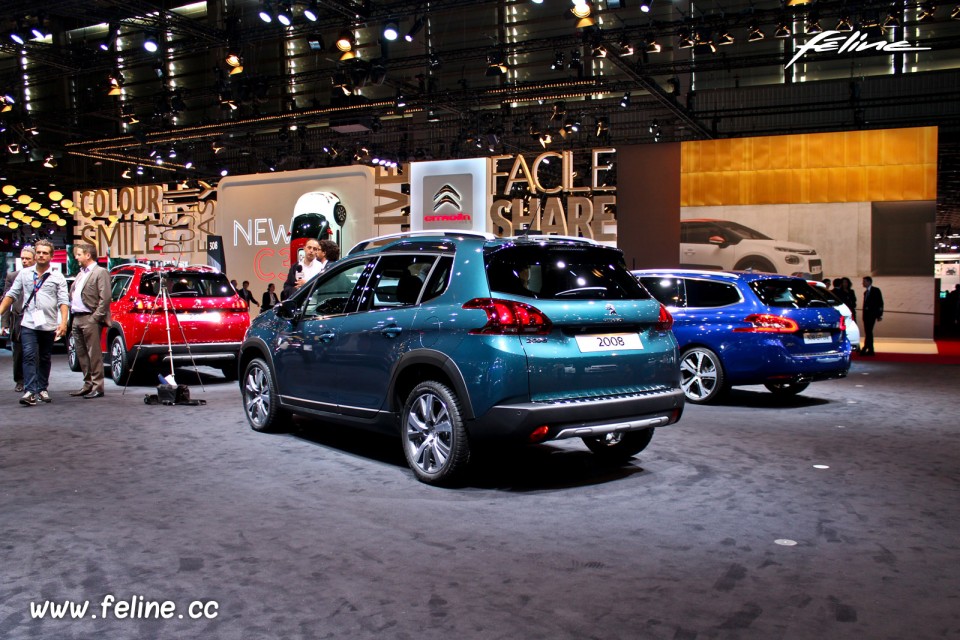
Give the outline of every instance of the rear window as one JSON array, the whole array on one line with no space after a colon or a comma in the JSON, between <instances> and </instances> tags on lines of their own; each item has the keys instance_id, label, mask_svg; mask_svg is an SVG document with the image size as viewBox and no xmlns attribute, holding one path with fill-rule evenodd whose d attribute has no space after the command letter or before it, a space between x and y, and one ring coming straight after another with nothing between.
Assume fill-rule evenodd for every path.
<instances>
[{"instance_id":1,"label":"rear window","mask_svg":"<svg viewBox=\"0 0 960 640\"><path fill-rule=\"evenodd\" d=\"M626 268L621 252L592 245L560 247L546 245L520 246L515 245L497 249L485 256L488 280L492 292L542 299L649 299L650 295Z\"/></svg>"},{"instance_id":2,"label":"rear window","mask_svg":"<svg viewBox=\"0 0 960 640\"><path fill-rule=\"evenodd\" d=\"M162 279L168 294L171 298L184 297L232 297L236 294L226 277L221 273L199 272L173 272L162 273ZM156 296L160 293L161 273L147 273L142 276L138 290L141 295Z\"/></svg>"},{"instance_id":3,"label":"rear window","mask_svg":"<svg viewBox=\"0 0 960 640\"><path fill-rule=\"evenodd\" d=\"M753 281L750 286L764 304L774 307L785 308L800 308L832 306L828 296L802 279L770 279Z\"/></svg>"}]
</instances>

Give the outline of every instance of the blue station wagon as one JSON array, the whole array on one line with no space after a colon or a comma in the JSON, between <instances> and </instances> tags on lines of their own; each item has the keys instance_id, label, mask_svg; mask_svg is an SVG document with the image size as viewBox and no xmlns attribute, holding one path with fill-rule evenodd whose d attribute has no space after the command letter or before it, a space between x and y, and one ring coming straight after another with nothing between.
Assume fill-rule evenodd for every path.
<instances>
[{"instance_id":1,"label":"blue station wagon","mask_svg":"<svg viewBox=\"0 0 960 640\"><path fill-rule=\"evenodd\" d=\"M851 347L845 331L845 321L826 294L802 278L755 272L726 272L674 269L633 271L648 290L669 309L674 318L674 331L680 347L682 384L687 400L694 403L710 403L721 397L731 386L763 384L770 391L781 396L801 393L812 381L845 377L850 366Z\"/></svg>"},{"instance_id":2,"label":"blue station wagon","mask_svg":"<svg viewBox=\"0 0 960 640\"><path fill-rule=\"evenodd\" d=\"M483 439L531 443L580 437L593 452L613 460L625 460L647 447L655 428L677 422L685 399L680 387L678 354L669 313L629 274L620 251L581 239L549 237L497 238L489 234L414 232L365 241L274 309L255 318L240 352L241 389L246 417L255 431L283 430L291 413L309 414L329 421L399 433L409 466L423 483L453 483L467 467L473 443Z\"/></svg>"}]
</instances>

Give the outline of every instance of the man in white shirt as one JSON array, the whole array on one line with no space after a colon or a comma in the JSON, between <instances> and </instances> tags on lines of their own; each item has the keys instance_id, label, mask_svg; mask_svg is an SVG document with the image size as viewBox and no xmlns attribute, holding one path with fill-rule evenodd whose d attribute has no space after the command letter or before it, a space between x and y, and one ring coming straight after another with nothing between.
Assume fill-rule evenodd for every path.
<instances>
[{"instance_id":1,"label":"man in white shirt","mask_svg":"<svg viewBox=\"0 0 960 640\"><path fill-rule=\"evenodd\" d=\"M69 302L66 281L62 273L51 268L50 263L53 256L53 244L45 238L35 242L35 265L21 270L11 287L0 302L0 315L16 303L22 300L23 315L21 323L21 340L23 352L23 370L25 382L25 392L19 403L27 406L35 406L39 402L51 402L48 389L53 342L66 333L68 320Z\"/></svg>"},{"instance_id":2,"label":"man in white shirt","mask_svg":"<svg viewBox=\"0 0 960 640\"><path fill-rule=\"evenodd\" d=\"M302 285L310 280L313 276L322 272L328 263L326 256L322 251L320 240L310 238L304 247L304 259L291 267L283 287L281 298L285 300L295 293Z\"/></svg>"},{"instance_id":3,"label":"man in white shirt","mask_svg":"<svg viewBox=\"0 0 960 640\"><path fill-rule=\"evenodd\" d=\"M92 399L104 396L104 370L101 345L102 329L110 323L110 308L111 294L110 277L108 271L96 263L96 247L87 243L78 243L73 247L74 255L81 268L70 292L70 303L73 316L72 333L78 362L83 373L83 385L81 389L70 393L71 396Z\"/></svg>"}]
</instances>

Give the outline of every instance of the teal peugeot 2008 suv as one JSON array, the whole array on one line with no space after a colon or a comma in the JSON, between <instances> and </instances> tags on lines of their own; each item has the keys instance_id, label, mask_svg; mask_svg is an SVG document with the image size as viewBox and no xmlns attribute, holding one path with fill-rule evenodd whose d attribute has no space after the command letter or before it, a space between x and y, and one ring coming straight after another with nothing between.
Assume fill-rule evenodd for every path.
<instances>
[{"instance_id":1,"label":"teal peugeot 2008 suv","mask_svg":"<svg viewBox=\"0 0 960 640\"><path fill-rule=\"evenodd\" d=\"M650 296L625 267L621 251L582 239L542 236L507 238L456 232L415 232L372 239L355 246L347 256L301 287L295 295L253 321L240 350L240 384L245 415L255 431L284 430L292 413L311 414L326 422L369 427L400 434L407 462L421 482L451 484L464 472L476 442L489 439L531 443L580 437L591 450L612 460L625 460L647 447L655 428L677 422L683 409L676 341L671 331L672 318L663 305Z\"/></svg>"}]
</instances>

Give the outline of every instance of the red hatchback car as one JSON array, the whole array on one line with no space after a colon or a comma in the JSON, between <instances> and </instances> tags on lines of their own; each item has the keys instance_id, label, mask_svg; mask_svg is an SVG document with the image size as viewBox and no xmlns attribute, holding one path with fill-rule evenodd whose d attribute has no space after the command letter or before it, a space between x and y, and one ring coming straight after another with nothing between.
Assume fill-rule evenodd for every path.
<instances>
[{"instance_id":1,"label":"red hatchback car","mask_svg":"<svg viewBox=\"0 0 960 640\"><path fill-rule=\"evenodd\" d=\"M171 362L178 365L206 365L219 368L230 381L237 377L237 355L250 321L246 302L241 299L224 274L212 267L202 265L182 267L158 267L137 263L117 266L111 270L112 299L111 308L112 324L103 331L101 342L106 367L110 369L110 376L119 385L125 384L132 375L169 373ZM78 371L74 348L69 344L70 367Z\"/></svg>"}]
</instances>

